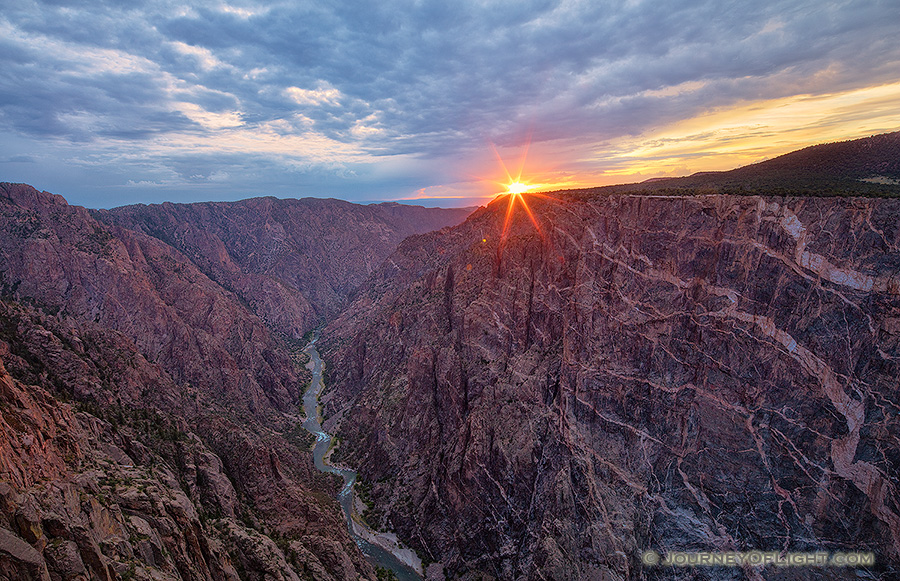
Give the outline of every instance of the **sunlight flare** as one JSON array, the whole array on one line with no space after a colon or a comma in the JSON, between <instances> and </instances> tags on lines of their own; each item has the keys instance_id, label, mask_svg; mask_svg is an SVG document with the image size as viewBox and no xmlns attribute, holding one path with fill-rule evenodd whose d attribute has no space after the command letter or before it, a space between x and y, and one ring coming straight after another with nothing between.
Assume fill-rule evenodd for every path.
<instances>
[{"instance_id":1,"label":"sunlight flare","mask_svg":"<svg viewBox=\"0 0 900 581\"><path fill-rule=\"evenodd\" d=\"M544 239L544 234L534 213L529 206L525 197L526 193L539 187L544 187L546 184L532 184L527 179L523 181L522 177L531 140L530 136L525 144L523 153L519 161L518 170L514 176L510 172L495 146L490 144L498 163L506 176L507 182L495 182L506 188L505 193L508 197L508 204L505 215L500 240L501 249L505 243L509 233L516 204L520 203L538 234Z\"/></svg>"},{"instance_id":2,"label":"sunlight flare","mask_svg":"<svg viewBox=\"0 0 900 581\"><path fill-rule=\"evenodd\" d=\"M526 192L533 187L523 183L516 181L507 185L507 193L517 195L522 194Z\"/></svg>"}]
</instances>

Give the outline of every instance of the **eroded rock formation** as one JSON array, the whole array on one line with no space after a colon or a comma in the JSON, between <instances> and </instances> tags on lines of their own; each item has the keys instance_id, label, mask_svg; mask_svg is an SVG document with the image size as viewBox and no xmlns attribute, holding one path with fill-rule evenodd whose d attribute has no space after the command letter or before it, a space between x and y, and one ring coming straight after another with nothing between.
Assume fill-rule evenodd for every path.
<instances>
[{"instance_id":1,"label":"eroded rock formation","mask_svg":"<svg viewBox=\"0 0 900 581\"><path fill-rule=\"evenodd\" d=\"M325 412L340 426L345 456L373 486L374 518L393 527L420 552L466 578L530 579L745 578L855 578L856 570L644 569L641 551L844 550L874 551L879 565L867 574L889 580L900 573L900 496L897 489L900 395L900 202L894 199L614 195L528 197L541 231L517 208L507 238L502 237L506 201L497 201L455 229L407 240L370 280L348 311L325 331L331 385L338 387Z\"/></svg>"}]
</instances>

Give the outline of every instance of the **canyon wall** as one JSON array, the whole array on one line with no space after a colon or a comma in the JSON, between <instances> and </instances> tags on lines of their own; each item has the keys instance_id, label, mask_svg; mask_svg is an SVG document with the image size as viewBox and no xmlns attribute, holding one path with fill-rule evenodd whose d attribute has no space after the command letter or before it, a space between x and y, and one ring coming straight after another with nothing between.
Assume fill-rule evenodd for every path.
<instances>
[{"instance_id":1,"label":"canyon wall","mask_svg":"<svg viewBox=\"0 0 900 581\"><path fill-rule=\"evenodd\" d=\"M324 350L333 389L325 412L342 437L340 456L372 484L372 524L392 527L428 561L439 561L462 579L665 579L858 578L856 569L672 569L643 567L641 552L753 550L875 552L877 566L859 574L888 580L900 575L900 497L897 490L900 432L900 200L863 198L607 195L584 193L526 197L540 228L516 205L505 237L506 199L498 200L456 228L407 239L361 289L349 309L326 329Z\"/></svg>"}]
</instances>

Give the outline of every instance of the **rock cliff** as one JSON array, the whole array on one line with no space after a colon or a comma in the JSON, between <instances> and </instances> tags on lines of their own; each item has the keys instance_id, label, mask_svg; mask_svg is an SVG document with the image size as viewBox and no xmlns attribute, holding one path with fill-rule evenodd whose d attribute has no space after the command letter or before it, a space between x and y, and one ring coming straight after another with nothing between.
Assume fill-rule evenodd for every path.
<instances>
[{"instance_id":1,"label":"rock cliff","mask_svg":"<svg viewBox=\"0 0 900 581\"><path fill-rule=\"evenodd\" d=\"M502 235L508 200L498 200L453 229L407 239L357 294L355 303L325 331L330 386L337 386L325 411L343 438L342 456L372 485L372 521L390 525L428 560L439 561L463 579L716 579L897 577L900 573L900 496L898 490L900 419L900 199L582 193L526 197L540 227L535 227L520 206L514 208L507 236ZM869 569L652 569L640 564L643 550L672 551L780 550L874 551L878 565Z\"/></svg>"},{"instance_id":2,"label":"rock cliff","mask_svg":"<svg viewBox=\"0 0 900 581\"><path fill-rule=\"evenodd\" d=\"M227 545L227 536L202 523L197 501L193 501L183 490L177 476L158 453L140 443L141 438L129 427L115 425L60 402L39 386L27 386L13 380L0 365L0 451L0 569L6 579L52 579L56 580L136 578L177 579L235 579L239 578ZM179 433L183 438L157 441L206 478L205 492L214 494L217 501L234 508L235 493L222 472L222 463L194 437ZM1 342L0 354L9 356L7 343Z\"/></svg>"}]
</instances>

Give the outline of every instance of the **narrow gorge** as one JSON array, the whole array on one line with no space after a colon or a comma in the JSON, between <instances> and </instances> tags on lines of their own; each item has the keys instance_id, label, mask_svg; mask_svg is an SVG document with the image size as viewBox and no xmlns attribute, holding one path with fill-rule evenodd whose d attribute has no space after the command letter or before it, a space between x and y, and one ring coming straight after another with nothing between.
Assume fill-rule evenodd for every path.
<instances>
[{"instance_id":1,"label":"narrow gorge","mask_svg":"<svg viewBox=\"0 0 900 581\"><path fill-rule=\"evenodd\" d=\"M352 469L334 465L328 457L333 450L334 437L323 430L319 411L321 394L324 387L323 378L323 364L315 345L318 339L318 330L311 341L304 349L309 358L308 367L312 374L310 385L303 397L303 407L306 418L302 424L303 428L315 436L315 443L313 447L313 458L315 466L320 471L338 476L343 482L338 498L350 533L354 540L368 560L377 566L391 571L401 581L417 581L422 579L423 570L421 561L411 549L404 547L399 543L395 534L372 530L363 519L360 508L362 503L355 489L358 474Z\"/></svg>"}]
</instances>

